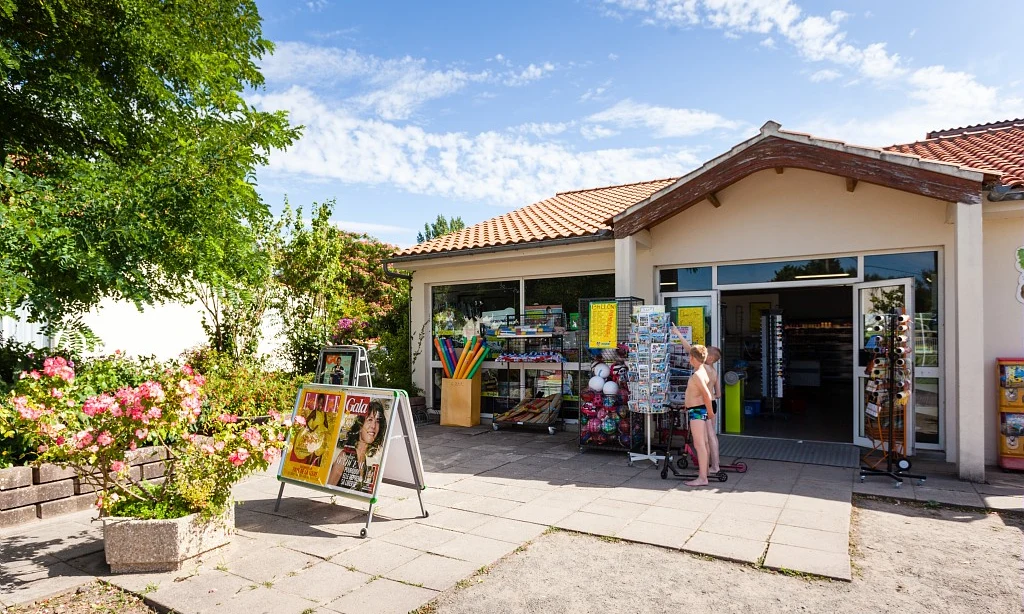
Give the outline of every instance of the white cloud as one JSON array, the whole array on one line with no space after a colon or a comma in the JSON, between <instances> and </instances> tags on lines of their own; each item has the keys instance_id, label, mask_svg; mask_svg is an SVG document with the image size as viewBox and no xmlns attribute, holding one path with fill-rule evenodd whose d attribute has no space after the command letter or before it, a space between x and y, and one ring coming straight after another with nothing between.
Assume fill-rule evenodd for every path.
<instances>
[{"instance_id":1,"label":"white cloud","mask_svg":"<svg viewBox=\"0 0 1024 614\"><path fill-rule=\"evenodd\" d=\"M913 38L916 34L918 31L917 27L910 30L910 31L908 34L909 38Z\"/></svg>"},{"instance_id":2,"label":"white cloud","mask_svg":"<svg viewBox=\"0 0 1024 614\"><path fill-rule=\"evenodd\" d=\"M563 143L538 141L506 131L474 134L424 131L421 127L358 117L342 106L329 104L307 88L292 87L288 91L254 95L249 100L261 110L287 110L295 123L307 126L303 137L285 152L273 152L267 171L270 176L286 174L366 185L387 185L413 193L519 206L569 188L621 183L682 174L701 162L695 151L681 147L620 148L579 151Z\"/></svg>"},{"instance_id":3,"label":"white cloud","mask_svg":"<svg viewBox=\"0 0 1024 614\"><path fill-rule=\"evenodd\" d=\"M742 125L738 122L728 120L717 114L702 110L662 107L636 102L630 99L625 99L611 107L588 117L587 121L593 124L609 124L621 129L644 127L650 129L656 138L681 137L691 136L719 128L736 129Z\"/></svg>"},{"instance_id":4,"label":"white cloud","mask_svg":"<svg viewBox=\"0 0 1024 614\"><path fill-rule=\"evenodd\" d=\"M609 53L607 57L608 57L609 60L614 61L618 60L619 59L619 55L614 53Z\"/></svg>"},{"instance_id":5,"label":"white cloud","mask_svg":"<svg viewBox=\"0 0 1024 614\"><path fill-rule=\"evenodd\" d=\"M609 79L597 87L588 89L585 93L580 96L579 102L586 102L592 100L601 100L603 96L611 85L613 80Z\"/></svg>"},{"instance_id":6,"label":"white cloud","mask_svg":"<svg viewBox=\"0 0 1024 614\"><path fill-rule=\"evenodd\" d=\"M512 128L511 131L521 134L533 135L540 138L557 135L564 132L574 125L574 122L561 122L557 123L547 122L530 122Z\"/></svg>"},{"instance_id":7,"label":"white cloud","mask_svg":"<svg viewBox=\"0 0 1024 614\"><path fill-rule=\"evenodd\" d=\"M470 82L483 81L488 77L488 73L468 73L458 69L435 71L425 70L425 61L407 57L400 60L390 60L383 63L377 73L370 78L369 82L379 88L364 95L357 96L354 100L374 109L384 119L405 119L419 106L427 101L445 97L461 90Z\"/></svg>"},{"instance_id":8,"label":"white cloud","mask_svg":"<svg viewBox=\"0 0 1024 614\"><path fill-rule=\"evenodd\" d=\"M874 43L864 49L860 69L861 74L869 79L884 80L894 79L905 75L907 71L900 66L900 56L896 54L889 55L885 50L886 43Z\"/></svg>"},{"instance_id":9,"label":"white cloud","mask_svg":"<svg viewBox=\"0 0 1024 614\"><path fill-rule=\"evenodd\" d=\"M815 83L832 81L840 77L841 73L831 69L823 69L814 73L810 76L810 80Z\"/></svg>"},{"instance_id":10,"label":"white cloud","mask_svg":"<svg viewBox=\"0 0 1024 614\"><path fill-rule=\"evenodd\" d=\"M306 2L306 7L314 12L319 12L331 4L326 0L311 0Z\"/></svg>"},{"instance_id":11,"label":"white cloud","mask_svg":"<svg viewBox=\"0 0 1024 614\"><path fill-rule=\"evenodd\" d=\"M595 140L615 136L619 134L619 132L609 128L599 125L583 125L580 129L581 136L588 140Z\"/></svg>"},{"instance_id":12,"label":"white cloud","mask_svg":"<svg viewBox=\"0 0 1024 614\"><path fill-rule=\"evenodd\" d=\"M503 80L503 84L514 87L521 86L543 78L548 74L555 70L555 66L549 62L545 62L541 64L530 64L526 67L518 71L512 71L506 74Z\"/></svg>"},{"instance_id":13,"label":"white cloud","mask_svg":"<svg viewBox=\"0 0 1024 614\"><path fill-rule=\"evenodd\" d=\"M760 42L760 46L772 49L776 48L776 43L772 36L764 39Z\"/></svg>"}]
</instances>

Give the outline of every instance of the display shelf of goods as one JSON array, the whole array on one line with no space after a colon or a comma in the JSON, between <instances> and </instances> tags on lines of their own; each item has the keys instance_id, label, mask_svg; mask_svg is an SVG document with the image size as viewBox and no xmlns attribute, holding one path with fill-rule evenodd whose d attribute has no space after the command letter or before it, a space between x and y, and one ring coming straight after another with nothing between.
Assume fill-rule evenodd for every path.
<instances>
[{"instance_id":1,"label":"display shelf of goods","mask_svg":"<svg viewBox=\"0 0 1024 614\"><path fill-rule=\"evenodd\" d=\"M521 426L546 427L553 435L556 424L561 424L560 411L563 399L561 393L532 398L521 401L511 409L503 413L495 415L493 419L493 429L497 430L504 426Z\"/></svg>"},{"instance_id":2,"label":"display shelf of goods","mask_svg":"<svg viewBox=\"0 0 1024 614\"><path fill-rule=\"evenodd\" d=\"M635 431L628 408L630 386L626 376L627 372L626 366L621 362L611 364L597 361L590 370L591 376L580 396L579 407L580 447L607 447L627 450L632 447L632 438Z\"/></svg>"}]
</instances>

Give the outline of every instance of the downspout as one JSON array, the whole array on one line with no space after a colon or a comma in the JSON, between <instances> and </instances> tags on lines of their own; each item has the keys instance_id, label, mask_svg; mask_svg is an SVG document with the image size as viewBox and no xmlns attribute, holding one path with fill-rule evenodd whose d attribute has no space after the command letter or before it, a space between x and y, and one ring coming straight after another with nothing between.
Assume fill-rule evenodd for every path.
<instances>
[{"instance_id":1,"label":"downspout","mask_svg":"<svg viewBox=\"0 0 1024 614\"><path fill-rule=\"evenodd\" d=\"M413 326L412 309L412 292L413 288L412 283L413 278L412 274L407 274L399 273L390 269L391 261L385 260L383 266L383 270L386 276L395 279L402 279L408 281L409 285L408 325L409 337L409 349L410 367L411 371L410 375L411 379L414 372L414 363L413 365L414 351L412 345Z\"/></svg>"}]
</instances>

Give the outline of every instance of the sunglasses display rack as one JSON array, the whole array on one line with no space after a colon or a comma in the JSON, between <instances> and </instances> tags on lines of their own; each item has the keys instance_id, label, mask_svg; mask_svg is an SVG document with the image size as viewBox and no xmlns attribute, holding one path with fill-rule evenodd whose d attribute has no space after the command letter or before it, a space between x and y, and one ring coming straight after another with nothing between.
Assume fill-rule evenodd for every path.
<instances>
[{"instance_id":1,"label":"sunglasses display rack","mask_svg":"<svg viewBox=\"0 0 1024 614\"><path fill-rule=\"evenodd\" d=\"M670 317L663 306L638 306L633 309L628 346L627 364L631 395L628 404L630 413L643 415L646 438L646 451L630 453L630 464L637 460L649 460L657 464L664 456L653 451L651 441L652 415L665 413L669 408L669 337Z\"/></svg>"},{"instance_id":2,"label":"sunglasses display rack","mask_svg":"<svg viewBox=\"0 0 1024 614\"><path fill-rule=\"evenodd\" d=\"M865 433L872 441L872 449L862 457L861 481L870 476L883 476L893 479L897 488L901 487L904 479L917 479L920 485L927 479L922 475L908 473L912 465L905 455L908 433L906 418L910 405L913 369L911 320L908 316L895 311L889 314L868 315L865 332L870 337L865 347L875 355L866 367L868 377L865 387L864 411Z\"/></svg>"},{"instance_id":3,"label":"sunglasses display rack","mask_svg":"<svg viewBox=\"0 0 1024 614\"><path fill-rule=\"evenodd\" d=\"M762 396L765 400L765 405L771 412L771 416L775 416L783 397L785 380L784 359L784 328L781 310L771 310L763 313L761 317L761 374Z\"/></svg>"}]
</instances>

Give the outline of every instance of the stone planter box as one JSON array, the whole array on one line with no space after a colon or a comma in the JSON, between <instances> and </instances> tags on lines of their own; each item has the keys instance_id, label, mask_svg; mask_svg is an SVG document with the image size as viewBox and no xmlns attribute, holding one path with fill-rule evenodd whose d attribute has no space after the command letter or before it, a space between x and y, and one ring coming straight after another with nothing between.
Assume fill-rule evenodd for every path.
<instances>
[{"instance_id":1,"label":"stone planter box","mask_svg":"<svg viewBox=\"0 0 1024 614\"><path fill-rule=\"evenodd\" d=\"M234 527L234 506L230 505L224 515L206 522L196 514L173 520L141 520L130 518L104 518L104 545L106 560L113 573L144 573L178 571L187 560L229 543Z\"/></svg>"}]
</instances>

